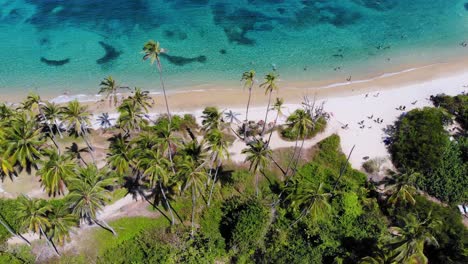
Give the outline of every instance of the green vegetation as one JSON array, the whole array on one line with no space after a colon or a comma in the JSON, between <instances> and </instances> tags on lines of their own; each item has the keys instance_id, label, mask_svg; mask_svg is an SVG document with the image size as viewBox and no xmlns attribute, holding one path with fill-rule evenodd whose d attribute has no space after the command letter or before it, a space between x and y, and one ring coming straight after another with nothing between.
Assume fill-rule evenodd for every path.
<instances>
[{"instance_id":1,"label":"green vegetation","mask_svg":"<svg viewBox=\"0 0 468 264\"><path fill-rule=\"evenodd\" d=\"M434 108L425 108L423 109L416 109L409 112L405 115L401 117L389 131L390 143L389 150L392 156L392 159L397 168L405 170L413 170L425 173L430 173L438 167L441 161L441 158L448 144L449 140L448 135L444 128L444 125L448 119L447 115L441 110Z\"/></svg>"},{"instance_id":2,"label":"green vegetation","mask_svg":"<svg viewBox=\"0 0 468 264\"><path fill-rule=\"evenodd\" d=\"M340 136L333 135L321 141L308 152L303 151L304 141L325 129L328 114L306 98L303 106L288 117L282 136L295 141L295 147L284 150L273 150L269 145L284 103L281 97L272 102L272 93L278 89L277 73L268 73L261 86L269 97L264 123L247 120L251 92L255 84L255 71L244 72L242 80L249 91L245 120L240 122L233 111L221 111L215 107L205 107L200 127L192 115L179 116L171 114L164 86L160 56L164 51L156 41L148 41L143 48L144 58L158 66L167 112L155 120L149 118L148 114L154 103L148 92L135 87L130 95L119 102L116 91L121 88L111 76L103 80L100 87L120 114L114 126L108 113L97 117L104 133L95 133L91 127L91 115L86 106L74 100L63 106L42 102L38 95L31 95L17 108L0 104L0 177L14 179L21 172L37 177L50 197L61 195L61 199L44 200L21 196L16 199L0 200L0 261L12 263L30 263L34 261L27 247L6 248L5 241L13 235L30 245L20 234L29 231L38 235L57 257L42 256L41 261L56 263L407 263L467 263L467 231L456 208L432 203L419 193L420 189L450 204L466 202L467 140L463 133L451 139L443 126L451 122L451 113L457 117L465 107L463 101L444 97L440 105L448 109L427 108L410 111L388 129L389 150L398 171L390 173L382 183L386 188L382 191L366 180L365 174L351 167L340 148ZM126 194L142 200L151 217L124 217L107 223L109 213L100 214L111 202L116 202ZM84 239L83 245L74 245L79 256L63 254L61 246L69 242L71 229L94 223L103 229L78 230ZM244 144L245 161L239 165L230 161L229 147L234 140ZM376 172L380 166L378 160L372 160L363 165L369 173ZM269 111L276 111L275 122L266 129Z\"/></svg>"},{"instance_id":3,"label":"green vegetation","mask_svg":"<svg viewBox=\"0 0 468 264\"><path fill-rule=\"evenodd\" d=\"M444 127L450 120L450 116L440 109L436 108L425 108L412 110L398 120L393 127L389 128L389 150L392 155L392 159L395 165L402 171L419 172L420 174L414 182L414 187L421 189L434 196L442 201L450 203L462 203L468 201L468 192L465 187L468 185L468 165L466 157L466 132L463 132L451 141L447 132Z\"/></svg>"},{"instance_id":4,"label":"green vegetation","mask_svg":"<svg viewBox=\"0 0 468 264\"><path fill-rule=\"evenodd\" d=\"M431 100L436 107L442 107L455 117L455 119L465 131L468 129L468 94L462 94L452 97L444 94L440 94L435 96L431 96Z\"/></svg>"}]
</instances>

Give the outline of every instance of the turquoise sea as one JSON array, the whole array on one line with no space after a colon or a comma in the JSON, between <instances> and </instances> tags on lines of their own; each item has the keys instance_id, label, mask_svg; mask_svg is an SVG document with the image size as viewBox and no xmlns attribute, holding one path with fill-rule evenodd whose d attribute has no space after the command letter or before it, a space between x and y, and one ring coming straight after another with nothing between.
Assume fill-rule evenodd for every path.
<instances>
[{"instance_id":1,"label":"turquoise sea","mask_svg":"<svg viewBox=\"0 0 468 264\"><path fill-rule=\"evenodd\" d=\"M95 94L101 78L111 75L123 85L136 86L157 91L159 86L156 74L147 62L142 61L141 47L149 39L158 40L169 52L162 60L168 87L173 90L192 87L237 85L242 72L252 68L262 75L275 67L283 81L290 83L331 79L344 79L348 76L369 76L416 63L426 64L444 61L449 57L468 56L468 48L460 44L468 40L468 0L0 0L0 93L26 93L30 91L53 94L61 94L66 91L72 94Z\"/></svg>"}]
</instances>

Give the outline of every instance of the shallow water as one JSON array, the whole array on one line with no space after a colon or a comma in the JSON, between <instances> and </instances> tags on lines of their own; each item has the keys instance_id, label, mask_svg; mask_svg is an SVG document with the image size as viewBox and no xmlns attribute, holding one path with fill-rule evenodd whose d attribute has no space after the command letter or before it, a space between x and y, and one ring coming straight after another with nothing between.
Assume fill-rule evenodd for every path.
<instances>
[{"instance_id":1,"label":"shallow water","mask_svg":"<svg viewBox=\"0 0 468 264\"><path fill-rule=\"evenodd\" d=\"M60 94L66 91L73 94L95 93L102 78L110 74L122 84L156 90L159 86L155 70L142 60L141 47L147 39L156 39L169 51L162 61L169 90L204 84L237 84L243 71L253 68L262 75L275 67L283 79L288 82L333 79L344 79L348 76L371 75L416 62L429 63L444 61L449 56L468 55L468 49L458 45L468 38L468 0L260 0L66 0L0 0L0 91L4 93L25 93L29 91Z\"/></svg>"}]
</instances>

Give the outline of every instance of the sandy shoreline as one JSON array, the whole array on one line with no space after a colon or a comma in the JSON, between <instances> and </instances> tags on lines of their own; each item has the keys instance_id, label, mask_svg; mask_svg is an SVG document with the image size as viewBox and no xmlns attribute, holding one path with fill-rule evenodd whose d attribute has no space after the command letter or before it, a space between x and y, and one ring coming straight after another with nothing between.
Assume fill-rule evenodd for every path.
<instances>
[{"instance_id":1,"label":"sandy shoreline","mask_svg":"<svg viewBox=\"0 0 468 264\"><path fill-rule=\"evenodd\" d=\"M287 76L280 75L279 85L280 89L277 96L284 98L286 102L296 103L301 101L304 95L315 96L319 99L323 98L354 95L371 91L394 88L427 81L438 78L456 75L468 69L468 57L462 57L432 64L409 64L391 68L376 75L352 77L351 81L347 81L348 76L343 73L337 72L334 78L323 81L305 81L299 82L289 81ZM168 91L171 108L176 111L194 110L204 106L211 105L222 107L243 106L245 102L246 91L239 81L238 85L226 84L208 84L186 87ZM40 94L43 99L61 103L76 99L91 106L105 98L96 94L72 94L60 92L48 93L41 90ZM158 103L155 109L157 111L163 110L160 85L155 75L154 88L148 89L153 97ZM262 82L263 75L257 75L257 87L254 87L253 98L257 103L266 104L266 100L263 89L258 88L258 84ZM2 94L0 101L14 103L19 102L25 98L27 94L16 94L12 92ZM95 92L99 90L98 84ZM101 104L99 108L107 105Z\"/></svg>"}]
</instances>

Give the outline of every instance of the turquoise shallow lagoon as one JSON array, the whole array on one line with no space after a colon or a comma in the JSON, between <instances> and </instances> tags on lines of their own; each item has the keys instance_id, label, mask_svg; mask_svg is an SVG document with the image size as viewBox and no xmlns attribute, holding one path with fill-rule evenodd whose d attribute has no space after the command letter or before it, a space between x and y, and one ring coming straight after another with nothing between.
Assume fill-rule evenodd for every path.
<instances>
[{"instance_id":1,"label":"turquoise shallow lagoon","mask_svg":"<svg viewBox=\"0 0 468 264\"><path fill-rule=\"evenodd\" d=\"M262 74L275 67L285 82L296 82L330 80L344 80L348 76L370 76L416 64L420 65L442 62L452 58L468 55L468 49L459 44L468 39L468 0L256 0L21 0L0 0L0 93L26 93L30 91L51 94L61 94L66 91L73 94L96 93L101 78L111 75L125 85L136 86L156 91L159 87L155 73L147 63L142 62L140 50L147 39L159 40L169 52L162 60L169 89L187 89L206 84L215 87L237 85L242 71L253 68Z\"/></svg>"}]
</instances>

